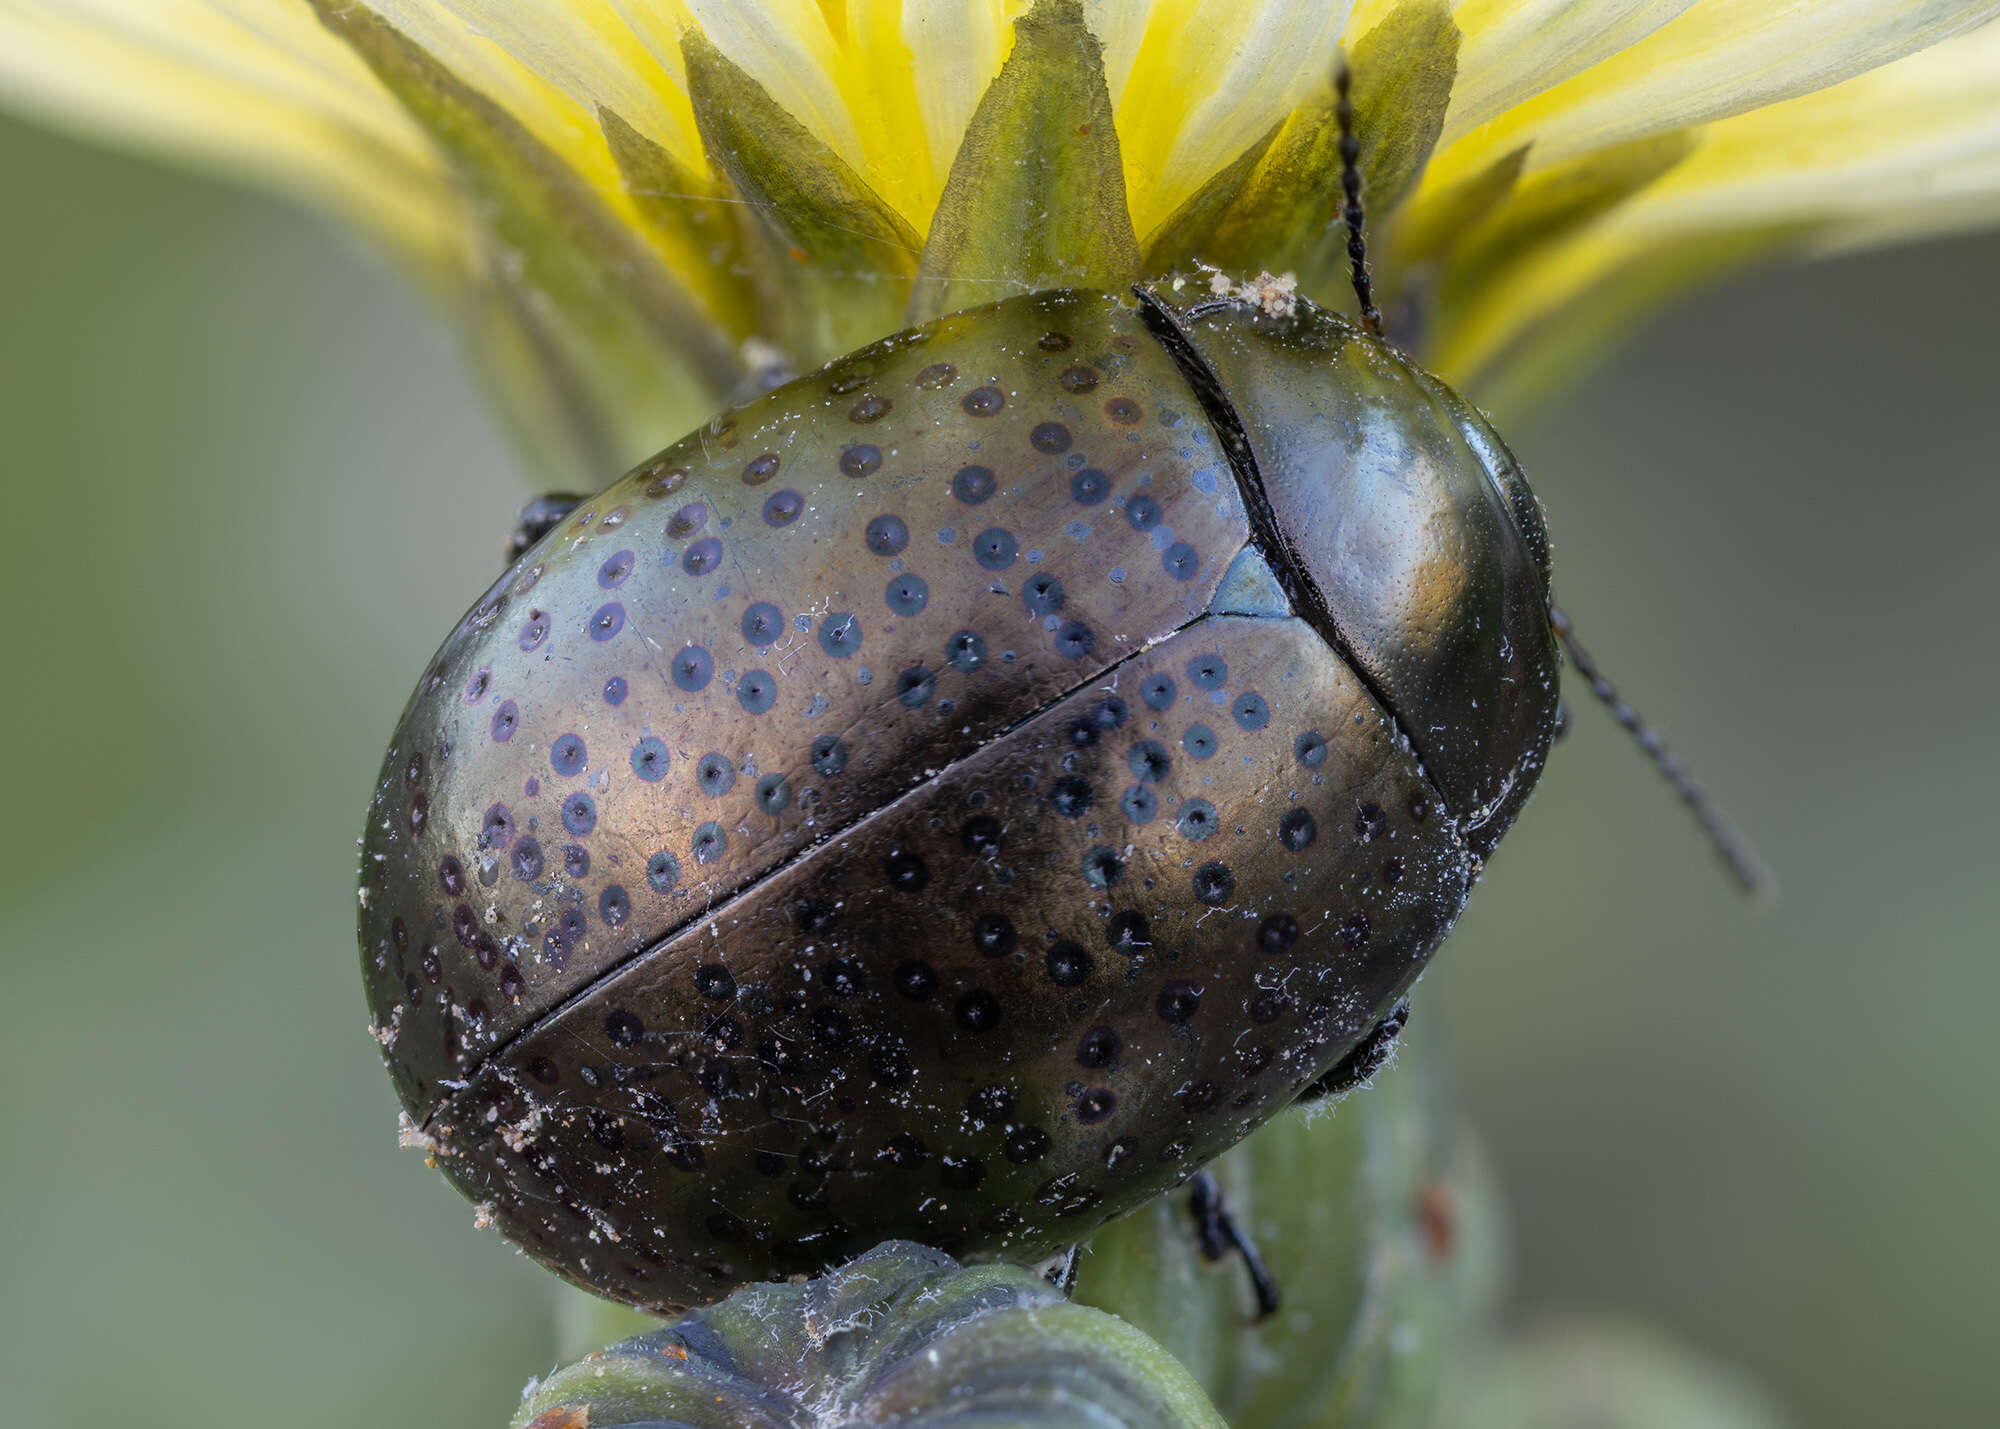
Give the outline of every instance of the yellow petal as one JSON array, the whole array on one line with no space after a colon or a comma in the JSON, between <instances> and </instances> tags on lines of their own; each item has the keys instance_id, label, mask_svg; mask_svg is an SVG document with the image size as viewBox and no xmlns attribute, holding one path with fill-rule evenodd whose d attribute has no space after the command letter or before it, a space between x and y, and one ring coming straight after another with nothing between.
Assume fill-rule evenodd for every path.
<instances>
[{"instance_id":1,"label":"yellow petal","mask_svg":"<svg viewBox=\"0 0 2000 1429\"><path fill-rule=\"evenodd\" d=\"M1226 270L1295 272L1307 293L1325 291L1331 270L1347 273L1346 239L1333 217L1341 207L1340 129L1331 89L1304 102L1268 136L1227 166L1148 238L1147 263L1157 273L1184 262L1204 262ZM1368 219L1377 235L1423 167L1440 131L1450 96L1460 37L1443 0L1400 0L1349 49L1354 118Z\"/></svg>"},{"instance_id":2,"label":"yellow petal","mask_svg":"<svg viewBox=\"0 0 2000 1429\"><path fill-rule=\"evenodd\" d=\"M648 47L605 0L349 0L356 10L375 12L465 86L495 103L557 157L643 241L712 318L743 337L744 294L722 290L712 252L691 240L687 230L655 221L661 194L634 195L605 131L604 112L612 112L686 171L702 177L708 169L684 89L655 62ZM274 0L235 0L269 6Z\"/></svg>"},{"instance_id":3,"label":"yellow petal","mask_svg":"<svg viewBox=\"0 0 2000 1429\"><path fill-rule=\"evenodd\" d=\"M490 77L489 96L513 105L520 96L517 77L503 67L486 72L489 59L477 42L486 39L527 72L559 90L580 112L593 116L602 105L686 166L699 167L702 155L683 87L673 81L611 0L383 0L374 7L454 69L459 56L480 67L480 72L460 73L468 82ZM526 103L538 105L540 96L529 95ZM439 41L450 47L450 54L435 47Z\"/></svg>"},{"instance_id":4,"label":"yellow petal","mask_svg":"<svg viewBox=\"0 0 2000 1429\"><path fill-rule=\"evenodd\" d=\"M649 34L635 29L617 0L381 0L374 7L393 23L410 24L433 54L490 97L498 100L644 233L684 286L703 300L709 315L740 338L753 331L748 293L735 276L741 265L728 215L716 212L721 186L713 184L674 45L670 71L652 51ZM687 14L655 3L646 10L652 20L672 19L676 35Z\"/></svg>"},{"instance_id":5,"label":"yellow petal","mask_svg":"<svg viewBox=\"0 0 2000 1429\"><path fill-rule=\"evenodd\" d=\"M681 56L680 35L688 20L685 4L680 0L603 0L608 8L615 13L645 51L656 73L685 94L686 80Z\"/></svg>"},{"instance_id":6,"label":"yellow petal","mask_svg":"<svg viewBox=\"0 0 2000 1429\"><path fill-rule=\"evenodd\" d=\"M1437 154L1428 181L1442 185L1464 179L1520 145L1530 144L1529 169L1560 162L1579 153L1726 117L1823 88L1972 28L2000 12L2000 0L1701 0L1651 35L1554 88L1515 107Z\"/></svg>"},{"instance_id":7,"label":"yellow petal","mask_svg":"<svg viewBox=\"0 0 2000 1429\"><path fill-rule=\"evenodd\" d=\"M1445 3L1462 38L1453 64L1427 66L1423 125L1382 120L1357 64L1357 112L1406 144L1363 138L1378 199L1396 187L1384 152L1419 154L1441 124L1438 152L1397 213L1374 212L1380 286L1431 298L1437 361L1454 377L1543 370L1681 284L1776 245L1841 247L2000 219L2000 31L1976 31L2000 0L1424 0L1440 30ZM598 316L622 307L621 283L678 284L698 299L700 332L771 337L869 290L868 314L826 329L824 342L893 321L971 119L1015 45L1013 22L1045 0L322 0L336 19L379 13L459 85L527 135L560 212L588 209L603 230L592 252L619 251ZM536 309L508 290L493 206L440 156L452 136L423 130L301 0L0 0L0 89L70 123L233 167L347 212L458 285L454 298L531 356ZM1140 234L1248 191L1241 177L1273 162L1270 138L1323 111L1335 47L1411 20L1411 0L1059 0L1081 10L1100 42L1131 219ZM737 193L718 183L696 126L684 54L693 33L772 101L758 132L784 128L868 223L835 223L826 234L874 245L866 259L833 261L835 243L780 242L774 250L812 273L776 272L749 215L774 199L768 175L739 174ZM1325 246L1314 201L1239 205L1242 267ZM792 290L818 278L845 284L807 301ZM1328 166L1324 144L1300 162L1319 174ZM962 193L1017 192L989 178ZM1004 132L984 150L1007 160Z\"/></svg>"},{"instance_id":8,"label":"yellow petal","mask_svg":"<svg viewBox=\"0 0 2000 1429\"><path fill-rule=\"evenodd\" d=\"M349 53L321 29L308 12L247 1L210 5L181 0L0 0L0 87L64 126L242 175L335 210L386 238L438 277L469 262L471 237L466 214L424 137Z\"/></svg>"},{"instance_id":9,"label":"yellow petal","mask_svg":"<svg viewBox=\"0 0 2000 1429\"><path fill-rule=\"evenodd\" d=\"M514 58L500 45L437 0L366 0L354 8L373 11L467 87L477 91L506 110L544 144L567 157L588 146L596 128L594 111L585 111L548 80ZM471 8L477 18L483 20L476 5Z\"/></svg>"},{"instance_id":10,"label":"yellow petal","mask_svg":"<svg viewBox=\"0 0 2000 1429\"><path fill-rule=\"evenodd\" d=\"M1491 368L1541 325L1591 302L1604 287L1730 251L1733 243L1775 235L1800 248L1849 247L2000 219L2000 24L1993 24L1827 89L1695 130L1692 153L1649 190L1561 244L1531 254L1459 316L1436 359L1446 371L1470 379Z\"/></svg>"},{"instance_id":11,"label":"yellow petal","mask_svg":"<svg viewBox=\"0 0 2000 1429\"><path fill-rule=\"evenodd\" d=\"M939 96L924 94L930 75L916 57L945 54L941 46L962 47L973 58L1004 30L1004 15L992 18L993 36L982 35L988 4L907 6L895 0L857 0L835 5L803 0L597 0L649 55L658 78L683 96L673 109L679 114L688 87L681 39L690 26L699 30L722 55L783 102L789 112L919 232L927 221L958 133L979 94L974 90L949 133L933 112ZM944 17L937 40L928 39L929 18L916 12L933 8ZM675 155L684 163L698 163L699 148ZM937 149L948 138L950 147L941 165ZM537 0L560 8L565 0Z\"/></svg>"},{"instance_id":12,"label":"yellow petal","mask_svg":"<svg viewBox=\"0 0 2000 1429\"><path fill-rule=\"evenodd\" d=\"M918 107L910 53L903 37L900 0L849 0L828 20L836 51L832 78L853 121L863 160L860 170L869 185L919 233L938 189L927 136Z\"/></svg>"},{"instance_id":13,"label":"yellow petal","mask_svg":"<svg viewBox=\"0 0 2000 1429\"><path fill-rule=\"evenodd\" d=\"M876 8L900 11L900 37L909 54L914 95L924 133L933 177L940 193L973 112L1010 52L1012 43L1011 18L1022 7L999 0L906 0L899 6L889 0Z\"/></svg>"},{"instance_id":14,"label":"yellow petal","mask_svg":"<svg viewBox=\"0 0 2000 1429\"><path fill-rule=\"evenodd\" d=\"M781 101L698 30L689 29L683 42L692 102L711 158L731 182L765 237L764 281L780 290L762 333L801 361L822 362L893 330L920 254L921 238L845 161L787 111Z\"/></svg>"},{"instance_id":15,"label":"yellow petal","mask_svg":"<svg viewBox=\"0 0 2000 1429\"><path fill-rule=\"evenodd\" d=\"M854 119L834 74L840 62L839 48L820 7L811 0L686 0L686 10L716 48L774 96L780 96L787 110L856 172L866 172L867 160Z\"/></svg>"},{"instance_id":16,"label":"yellow petal","mask_svg":"<svg viewBox=\"0 0 2000 1429\"><path fill-rule=\"evenodd\" d=\"M1928 231L1939 210L1962 210L1966 200L2000 200L2000 26L1995 24L1829 89L1709 126L1691 160L1608 225L1611 235L1691 240L1700 232L1808 221L1824 228L1829 242L1852 243L1856 230L1869 235Z\"/></svg>"},{"instance_id":17,"label":"yellow petal","mask_svg":"<svg viewBox=\"0 0 2000 1429\"><path fill-rule=\"evenodd\" d=\"M648 234L600 199L583 176L509 112L366 7L347 0L311 0L330 32L340 36L429 135L480 214L494 255L495 285L519 293L523 315L551 344L603 437L601 460L636 459L679 424L661 420L683 404L699 410L722 397L742 375L730 343L689 304L685 291L645 249Z\"/></svg>"},{"instance_id":18,"label":"yellow petal","mask_svg":"<svg viewBox=\"0 0 2000 1429\"><path fill-rule=\"evenodd\" d=\"M1546 90L1644 38L1689 7L1693 0L1462 0L1453 11L1463 37L1460 74L1442 141L1448 143L1508 108Z\"/></svg>"},{"instance_id":19,"label":"yellow petal","mask_svg":"<svg viewBox=\"0 0 2000 1429\"><path fill-rule=\"evenodd\" d=\"M1100 41L1108 90L1115 105L1122 95L1149 24L1152 0L1085 0L1085 21Z\"/></svg>"},{"instance_id":20,"label":"yellow petal","mask_svg":"<svg viewBox=\"0 0 2000 1429\"><path fill-rule=\"evenodd\" d=\"M1147 234L1220 169L1267 132L1314 89L1327 85L1351 3L1343 0L1158 0L1150 8L1120 92L1112 90L1135 231ZM1130 28L1119 26L1120 44L1131 43Z\"/></svg>"}]
</instances>

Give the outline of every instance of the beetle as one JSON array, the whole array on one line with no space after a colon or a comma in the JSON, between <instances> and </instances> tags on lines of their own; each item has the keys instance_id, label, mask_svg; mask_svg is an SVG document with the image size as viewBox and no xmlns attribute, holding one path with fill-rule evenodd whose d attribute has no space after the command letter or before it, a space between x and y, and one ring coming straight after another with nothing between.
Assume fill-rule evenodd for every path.
<instances>
[{"instance_id":1,"label":"beetle","mask_svg":"<svg viewBox=\"0 0 2000 1429\"><path fill-rule=\"evenodd\" d=\"M816 1271L897 1236L956 1253L1040 1257L1162 1192L1297 1099L1344 1089L1380 1066L1415 981L1537 780L1558 727L1560 646L1653 753L1740 869L1749 867L1696 788L1586 658L1550 597L1548 535L1518 462L1478 411L1383 338L1367 285L1352 148L1343 155L1359 324L1282 291L1058 290L1004 300L892 336L728 411L589 499L534 506L509 568L451 632L411 698L383 766L362 848L360 938L374 1027L415 1136L487 1218L547 1266L598 1293L660 1311L710 1301L745 1281ZM1242 1250L1267 1312L1277 1292L1202 1180L1193 1207L1205 1251Z\"/></svg>"}]
</instances>

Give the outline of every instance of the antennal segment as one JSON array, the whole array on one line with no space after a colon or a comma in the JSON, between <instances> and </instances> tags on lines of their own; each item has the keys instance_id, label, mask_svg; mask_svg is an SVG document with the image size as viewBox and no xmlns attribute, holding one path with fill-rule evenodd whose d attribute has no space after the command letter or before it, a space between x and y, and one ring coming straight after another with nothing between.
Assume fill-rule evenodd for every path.
<instances>
[{"instance_id":1,"label":"antennal segment","mask_svg":"<svg viewBox=\"0 0 2000 1429\"><path fill-rule=\"evenodd\" d=\"M1618 692L1577 639L1570 619L1560 608L1550 606L1551 625L1578 673L1585 678L1595 696L1630 734L1685 803L1714 848L1744 891L1767 902L1775 897L1775 884L1764 864L1662 738Z\"/></svg>"},{"instance_id":2,"label":"antennal segment","mask_svg":"<svg viewBox=\"0 0 2000 1429\"><path fill-rule=\"evenodd\" d=\"M1360 143L1355 130L1351 93L1352 73L1343 52L1337 62L1334 78L1343 200L1342 217L1347 229L1352 284L1357 298L1361 320L1372 336L1383 337L1382 315L1373 302L1371 281L1367 266L1364 227L1364 212L1361 198Z\"/></svg>"}]
</instances>

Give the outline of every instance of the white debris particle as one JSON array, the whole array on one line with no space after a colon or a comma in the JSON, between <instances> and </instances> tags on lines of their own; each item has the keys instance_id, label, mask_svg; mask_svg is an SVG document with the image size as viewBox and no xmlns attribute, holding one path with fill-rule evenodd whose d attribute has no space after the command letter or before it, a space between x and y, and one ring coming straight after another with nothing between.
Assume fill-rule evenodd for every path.
<instances>
[{"instance_id":1,"label":"white debris particle","mask_svg":"<svg viewBox=\"0 0 2000 1429\"><path fill-rule=\"evenodd\" d=\"M1293 272L1275 276L1267 271L1260 271L1257 276L1241 284L1232 284L1225 273L1215 272L1210 275L1211 291L1218 296L1230 296L1258 307L1265 315L1273 317L1290 317L1296 312L1298 298L1298 280Z\"/></svg>"},{"instance_id":2,"label":"white debris particle","mask_svg":"<svg viewBox=\"0 0 2000 1429\"><path fill-rule=\"evenodd\" d=\"M544 1117L544 1108L539 1104L531 1102L525 1115L515 1122L501 1125L500 1132L503 1142L517 1155L524 1154L541 1127Z\"/></svg>"},{"instance_id":3,"label":"white debris particle","mask_svg":"<svg viewBox=\"0 0 2000 1429\"><path fill-rule=\"evenodd\" d=\"M434 1157L439 1149L437 1141L414 1122L406 1111L399 1112L398 1149L418 1149L423 1151L427 1157Z\"/></svg>"},{"instance_id":4,"label":"white debris particle","mask_svg":"<svg viewBox=\"0 0 2000 1429\"><path fill-rule=\"evenodd\" d=\"M370 1024L370 1033L384 1050L393 1049L399 1035L404 1010L402 1004L397 1004L392 1007L386 1024Z\"/></svg>"}]
</instances>

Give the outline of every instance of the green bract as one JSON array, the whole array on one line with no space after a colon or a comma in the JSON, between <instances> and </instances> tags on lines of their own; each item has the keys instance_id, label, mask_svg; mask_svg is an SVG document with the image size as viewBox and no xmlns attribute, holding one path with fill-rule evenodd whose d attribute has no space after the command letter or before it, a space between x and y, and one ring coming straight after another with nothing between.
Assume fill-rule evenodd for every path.
<instances>
[{"instance_id":1,"label":"green bract","mask_svg":"<svg viewBox=\"0 0 2000 1429\"><path fill-rule=\"evenodd\" d=\"M1190 1376L1153 1341L1113 1315L1072 1303L1030 1271L1008 1266L962 1268L940 1252L892 1241L816 1281L747 1288L720 1304L585 1358L530 1389L513 1421L517 1429L599 1429L642 1424L705 1429L798 1429L818 1425L892 1423L907 1429L946 1425L1054 1429L1222 1429L1223 1421Z\"/></svg>"},{"instance_id":2,"label":"green bract","mask_svg":"<svg viewBox=\"0 0 2000 1429\"><path fill-rule=\"evenodd\" d=\"M777 349L802 370L926 317L1058 284L1114 287L1182 263L1296 274L1302 294L1328 304L1342 300L1330 75L1338 52L1348 55L1380 289L1399 344L1487 408L1532 396L1687 284L1764 255L1885 242L1992 221L2000 206L1994 112L2000 74L2000 0L1839 0L1778 4L1632 0L1382 0L1307 5L1294 0L536 0L94 0L0 7L0 98L240 172L328 206L380 237L452 308L522 434L565 481L598 480L719 407L742 369Z\"/></svg>"}]
</instances>

